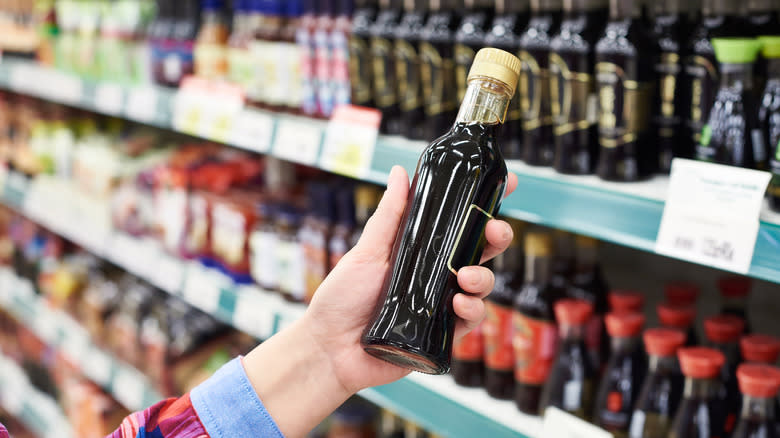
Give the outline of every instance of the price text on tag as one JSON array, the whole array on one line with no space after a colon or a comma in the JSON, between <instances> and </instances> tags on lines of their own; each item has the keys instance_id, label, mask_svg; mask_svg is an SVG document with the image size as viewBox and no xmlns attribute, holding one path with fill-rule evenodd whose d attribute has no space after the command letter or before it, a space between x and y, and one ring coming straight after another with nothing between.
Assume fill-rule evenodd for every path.
<instances>
[{"instance_id":1,"label":"price text on tag","mask_svg":"<svg viewBox=\"0 0 780 438\"><path fill-rule=\"evenodd\" d=\"M311 122L300 122L292 120L281 120L277 126L274 142L273 154L282 159L308 165L313 165L316 163L320 148L323 132L320 126L311 124Z\"/></svg>"},{"instance_id":2,"label":"price text on tag","mask_svg":"<svg viewBox=\"0 0 780 438\"><path fill-rule=\"evenodd\" d=\"M370 166L381 120L381 112L377 110L348 105L342 105L336 109L328 125L320 161L320 167L334 172L353 177L365 177L368 173Z\"/></svg>"},{"instance_id":3,"label":"price text on tag","mask_svg":"<svg viewBox=\"0 0 780 438\"><path fill-rule=\"evenodd\" d=\"M769 173L734 167L681 159L675 159L672 166L668 195L657 238L655 249L657 253L679 258L709 266L746 274L750 267L759 226L759 215L765 190L771 177Z\"/></svg>"}]
</instances>

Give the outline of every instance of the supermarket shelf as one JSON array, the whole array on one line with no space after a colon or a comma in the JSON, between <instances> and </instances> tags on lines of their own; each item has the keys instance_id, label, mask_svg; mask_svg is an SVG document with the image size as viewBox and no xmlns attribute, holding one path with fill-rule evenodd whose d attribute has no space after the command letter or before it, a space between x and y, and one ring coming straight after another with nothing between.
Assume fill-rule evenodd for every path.
<instances>
[{"instance_id":1,"label":"supermarket shelf","mask_svg":"<svg viewBox=\"0 0 780 438\"><path fill-rule=\"evenodd\" d=\"M49 438L68 438L73 436L73 432L67 419L56 401L50 396L38 390L32 385L24 371L14 362L4 357L0 351L0 404L7 412L15 417L28 428L39 436Z\"/></svg>"},{"instance_id":2,"label":"supermarket shelf","mask_svg":"<svg viewBox=\"0 0 780 438\"><path fill-rule=\"evenodd\" d=\"M144 375L134 368L123 363L93 344L87 331L69 316L58 310L50 308L42 297L35 293L32 285L27 279L18 278L9 268L0 268L0 289L3 293L0 299L0 305L28 327L39 337L50 346L59 350L69 362L77 366L86 377L107 391L126 408L132 411L140 410L164 398L152 386Z\"/></svg>"}]
</instances>

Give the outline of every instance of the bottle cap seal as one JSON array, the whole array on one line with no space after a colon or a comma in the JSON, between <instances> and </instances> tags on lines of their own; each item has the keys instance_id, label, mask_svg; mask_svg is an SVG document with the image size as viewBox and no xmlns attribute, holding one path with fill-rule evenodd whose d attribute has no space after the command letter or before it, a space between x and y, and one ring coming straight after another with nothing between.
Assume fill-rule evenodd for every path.
<instances>
[{"instance_id":1,"label":"bottle cap seal","mask_svg":"<svg viewBox=\"0 0 780 438\"><path fill-rule=\"evenodd\" d=\"M585 300L565 298L557 301L554 306L554 309L557 321L561 324L576 325L582 325L586 323L592 314L593 310L593 305Z\"/></svg>"},{"instance_id":2,"label":"bottle cap seal","mask_svg":"<svg viewBox=\"0 0 780 438\"><path fill-rule=\"evenodd\" d=\"M695 317L695 311L693 307L689 306L677 306L667 303L663 303L658 305L656 309L658 317L662 325L664 326L681 329L687 329L692 325Z\"/></svg>"},{"instance_id":3,"label":"bottle cap seal","mask_svg":"<svg viewBox=\"0 0 780 438\"><path fill-rule=\"evenodd\" d=\"M735 315L717 315L705 319L704 324L705 334L710 341L716 343L725 343L736 342L743 333L745 326L745 321Z\"/></svg>"},{"instance_id":4,"label":"bottle cap seal","mask_svg":"<svg viewBox=\"0 0 780 438\"><path fill-rule=\"evenodd\" d=\"M742 355L745 361L772 364L776 363L780 354L780 339L772 336L760 334L753 334L745 336L740 339L740 347Z\"/></svg>"},{"instance_id":5,"label":"bottle cap seal","mask_svg":"<svg viewBox=\"0 0 780 438\"><path fill-rule=\"evenodd\" d=\"M741 364L737 370L737 377L739 384L740 391L745 395L758 398L774 398L780 390L780 369L771 365L761 364Z\"/></svg>"},{"instance_id":6,"label":"bottle cap seal","mask_svg":"<svg viewBox=\"0 0 780 438\"><path fill-rule=\"evenodd\" d=\"M521 67L521 62L517 57L508 52L499 49L491 48L482 48L476 55L468 75L468 80L478 76L485 76L490 77L502 82L508 86L510 90L510 94L514 95L518 80Z\"/></svg>"},{"instance_id":7,"label":"bottle cap seal","mask_svg":"<svg viewBox=\"0 0 780 438\"><path fill-rule=\"evenodd\" d=\"M716 58L720 63L729 64L749 64L755 62L762 45L758 39L752 38L713 38L711 42L715 51Z\"/></svg>"},{"instance_id":8,"label":"bottle cap seal","mask_svg":"<svg viewBox=\"0 0 780 438\"><path fill-rule=\"evenodd\" d=\"M703 347L688 347L678 349L678 356L683 374L687 377L699 379L709 379L716 378L725 362L725 356L719 351L711 348Z\"/></svg>"},{"instance_id":9,"label":"bottle cap seal","mask_svg":"<svg viewBox=\"0 0 780 438\"><path fill-rule=\"evenodd\" d=\"M739 297L745 297L749 294L751 286L751 282L750 278L742 276L733 275L722 277L718 280L718 287L722 295L726 297L738 298Z\"/></svg>"},{"instance_id":10,"label":"bottle cap seal","mask_svg":"<svg viewBox=\"0 0 780 438\"><path fill-rule=\"evenodd\" d=\"M664 291L667 302L674 305L681 305L685 306L690 305L695 305L700 292L699 287L695 284L683 282L674 282L666 285Z\"/></svg>"},{"instance_id":11,"label":"bottle cap seal","mask_svg":"<svg viewBox=\"0 0 780 438\"><path fill-rule=\"evenodd\" d=\"M638 336L641 332L645 322L645 318L642 314L634 312L611 312L605 315L605 322L607 331L611 337L631 337Z\"/></svg>"},{"instance_id":12,"label":"bottle cap seal","mask_svg":"<svg viewBox=\"0 0 780 438\"><path fill-rule=\"evenodd\" d=\"M762 57L769 59L775 59L780 58L780 36L760 36L759 39L763 45L762 48Z\"/></svg>"},{"instance_id":13,"label":"bottle cap seal","mask_svg":"<svg viewBox=\"0 0 780 438\"><path fill-rule=\"evenodd\" d=\"M637 291L623 290L616 290L609 293L608 297L609 305L612 311L620 312L624 311L641 312L644 304L644 298L643 294Z\"/></svg>"},{"instance_id":14,"label":"bottle cap seal","mask_svg":"<svg viewBox=\"0 0 780 438\"><path fill-rule=\"evenodd\" d=\"M646 351L649 355L665 357L674 356L679 348L685 343L686 337L685 333L681 330L670 328L653 328L645 330L643 337Z\"/></svg>"}]
</instances>

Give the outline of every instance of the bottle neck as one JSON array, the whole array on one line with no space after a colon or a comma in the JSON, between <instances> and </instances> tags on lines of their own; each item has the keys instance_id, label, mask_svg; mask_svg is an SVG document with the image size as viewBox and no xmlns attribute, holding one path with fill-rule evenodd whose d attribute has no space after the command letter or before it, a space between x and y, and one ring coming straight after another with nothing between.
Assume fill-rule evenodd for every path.
<instances>
[{"instance_id":1,"label":"bottle neck","mask_svg":"<svg viewBox=\"0 0 780 438\"><path fill-rule=\"evenodd\" d=\"M570 14L575 14L583 12L599 9L604 9L608 7L608 0L563 0L562 8L565 13Z\"/></svg>"},{"instance_id":2,"label":"bottle neck","mask_svg":"<svg viewBox=\"0 0 780 438\"><path fill-rule=\"evenodd\" d=\"M699 379L690 377L686 377L684 389L684 397L687 398L706 399L710 399L714 397L718 388L719 381L715 378L709 379Z\"/></svg>"},{"instance_id":3,"label":"bottle neck","mask_svg":"<svg viewBox=\"0 0 780 438\"><path fill-rule=\"evenodd\" d=\"M703 0L702 7L702 11L703 15L708 17L717 16L736 16L739 12L739 2L732 0Z\"/></svg>"},{"instance_id":4,"label":"bottle neck","mask_svg":"<svg viewBox=\"0 0 780 438\"><path fill-rule=\"evenodd\" d=\"M769 79L780 80L780 58L768 58L767 61L767 68Z\"/></svg>"},{"instance_id":5,"label":"bottle neck","mask_svg":"<svg viewBox=\"0 0 780 438\"><path fill-rule=\"evenodd\" d=\"M570 340L580 340L584 339L584 335L585 329L583 325L576 325L560 323L559 326L559 334L561 339Z\"/></svg>"},{"instance_id":6,"label":"bottle neck","mask_svg":"<svg viewBox=\"0 0 780 438\"><path fill-rule=\"evenodd\" d=\"M738 90L753 90L753 64L721 64L721 88L732 88Z\"/></svg>"},{"instance_id":7,"label":"bottle neck","mask_svg":"<svg viewBox=\"0 0 780 438\"><path fill-rule=\"evenodd\" d=\"M552 273L551 265L551 258L546 255L541 256L532 254L528 254L526 257L525 274L525 283L546 284L550 282Z\"/></svg>"},{"instance_id":8,"label":"bottle neck","mask_svg":"<svg viewBox=\"0 0 780 438\"><path fill-rule=\"evenodd\" d=\"M576 273L585 273L594 271L596 269L598 262L598 251L596 247L577 247L575 261L576 259L575 267Z\"/></svg>"},{"instance_id":9,"label":"bottle neck","mask_svg":"<svg viewBox=\"0 0 780 438\"><path fill-rule=\"evenodd\" d=\"M496 0L495 5L495 11L497 15L504 14L509 14L526 13L529 8L528 0Z\"/></svg>"},{"instance_id":10,"label":"bottle neck","mask_svg":"<svg viewBox=\"0 0 780 438\"><path fill-rule=\"evenodd\" d=\"M743 400L741 412L741 418L746 419L757 420L761 422L769 422L773 423L777 414L775 411L775 397L764 398L760 398L747 395L743 395Z\"/></svg>"},{"instance_id":11,"label":"bottle neck","mask_svg":"<svg viewBox=\"0 0 780 438\"><path fill-rule=\"evenodd\" d=\"M674 15L685 14L689 12L693 9L690 1L668 0L656 0L653 4L653 11L654 15Z\"/></svg>"},{"instance_id":12,"label":"bottle neck","mask_svg":"<svg viewBox=\"0 0 780 438\"><path fill-rule=\"evenodd\" d=\"M610 20L617 21L633 18L639 18L641 15L641 6L639 1L635 0L610 0Z\"/></svg>"},{"instance_id":13,"label":"bottle neck","mask_svg":"<svg viewBox=\"0 0 780 438\"><path fill-rule=\"evenodd\" d=\"M498 124L504 122L508 105L512 97L508 86L499 81L486 77L479 76L470 80L456 120L456 124Z\"/></svg>"},{"instance_id":14,"label":"bottle neck","mask_svg":"<svg viewBox=\"0 0 780 438\"><path fill-rule=\"evenodd\" d=\"M639 347L640 343L640 339L638 335L633 337L611 337L611 348L613 353L622 352L629 352Z\"/></svg>"},{"instance_id":15,"label":"bottle neck","mask_svg":"<svg viewBox=\"0 0 780 438\"><path fill-rule=\"evenodd\" d=\"M678 364L676 358L673 356L666 356L650 355L648 359L648 367L651 373L652 372L662 373L667 372L672 372L677 369Z\"/></svg>"},{"instance_id":16,"label":"bottle neck","mask_svg":"<svg viewBox=\"0 0 780 438\"><path fill-rule=\"evenodd\" d=\"M530 8L531 12L535 14L545 12L551 12L560 10L562 6L562 0L530 0Z\"/></svg>"}]
</instances>

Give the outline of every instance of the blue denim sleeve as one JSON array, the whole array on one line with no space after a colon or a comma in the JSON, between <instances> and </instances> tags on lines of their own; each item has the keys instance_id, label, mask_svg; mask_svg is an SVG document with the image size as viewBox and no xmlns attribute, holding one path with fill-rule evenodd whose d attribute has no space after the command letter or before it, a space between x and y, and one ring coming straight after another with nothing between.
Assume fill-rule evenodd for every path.
<instances>
[{"instance_id":1,"label":"blue denim sleeve","mask_svg":"<svg viewBox=\"0 0 780 438\"><path fill-rule=\"evenodd\" d=\"M265 408L263 404L251 385L244 369L240 358L236 358L222 367L210 378L192 390L190 394L192 404L206 430L211 438L227 438L257 436L264 437L283 438L283 435Z\"/></svg>"}]
</instances>

